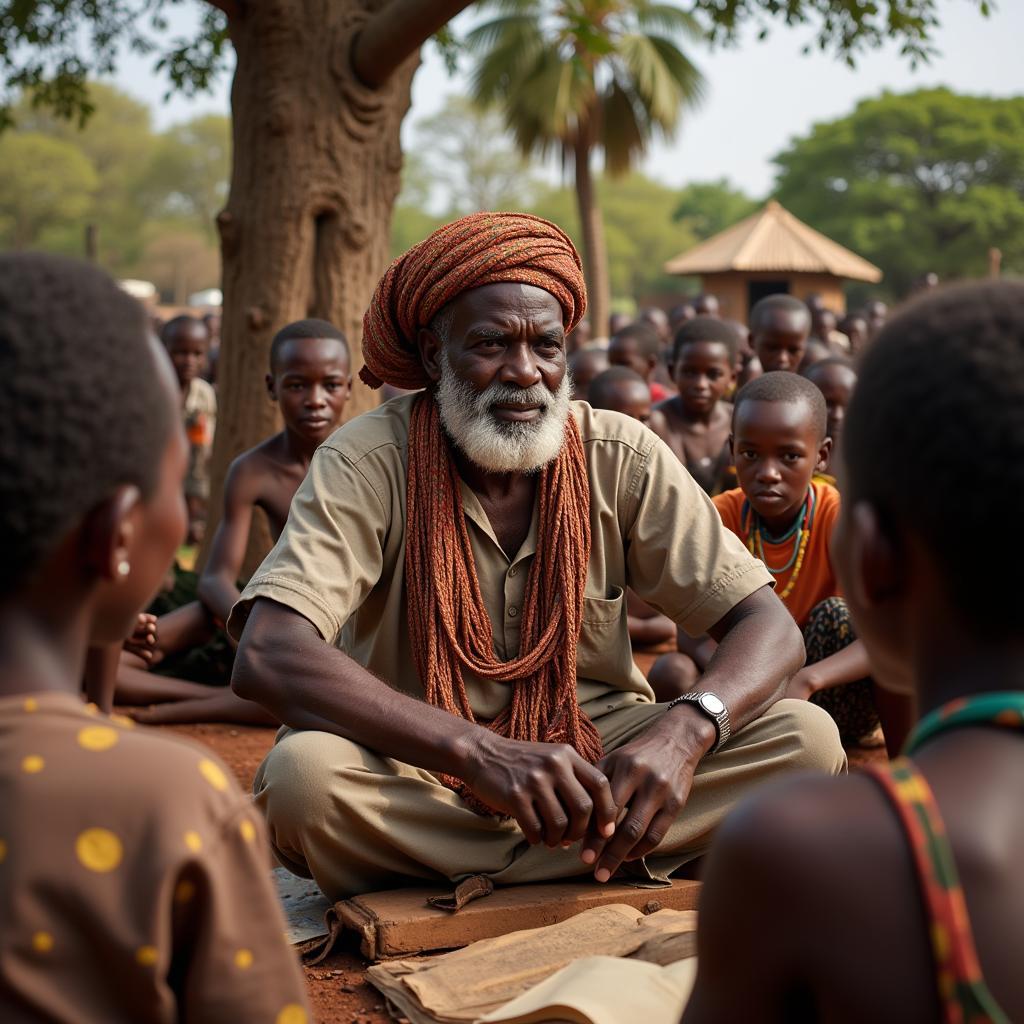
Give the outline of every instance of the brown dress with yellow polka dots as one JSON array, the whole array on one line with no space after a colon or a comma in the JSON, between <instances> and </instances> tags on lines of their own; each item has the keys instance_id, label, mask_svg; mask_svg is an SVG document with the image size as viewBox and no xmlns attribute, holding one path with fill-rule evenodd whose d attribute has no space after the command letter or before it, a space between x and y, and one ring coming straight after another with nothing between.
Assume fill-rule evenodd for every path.
<instances>
[{"instance_id":1,"label":"brown dress with yellow polka dots","mask_svg":"<svg viewBox=\"0 0 1024 1024\"><path fill-rule=\"evenodd\" d=\"M268 849L263 824L222 765L201 747L136 726L119 716L103 717L71 695L49 693L0 699L0 1019L8 1024L37 1021L84 1024L246 1021L250 1024L303 1024L308 1020L303 977L283 934L285 923L270 881Z\"/></svg>"}]
</instances>

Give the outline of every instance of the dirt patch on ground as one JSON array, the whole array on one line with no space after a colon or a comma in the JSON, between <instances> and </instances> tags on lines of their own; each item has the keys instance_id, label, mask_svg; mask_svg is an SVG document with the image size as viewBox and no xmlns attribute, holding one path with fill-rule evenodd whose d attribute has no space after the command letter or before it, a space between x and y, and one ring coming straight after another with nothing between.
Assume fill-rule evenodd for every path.
<instances>
[{"instance_id":1,"label":"dirt patch on ground","mask_svg":"<svg viewBox=\"0 0 1024 1024\"><path fill-rule=\"evenodd\" d=\"M319 1024L385 1024L390 1020L379 993L365 981L366 962L352 948L333 954L317 967L305 969L314 1019ZM244 790L248 791L258 766L274 741L275 729L215 724L161 727L205 744L211 748L235 774ZM874 761L885 762L884 747L848 750L851 767ZM654 659L652 655L637 655L645 672Z\"/></svg>"}]
</instances>

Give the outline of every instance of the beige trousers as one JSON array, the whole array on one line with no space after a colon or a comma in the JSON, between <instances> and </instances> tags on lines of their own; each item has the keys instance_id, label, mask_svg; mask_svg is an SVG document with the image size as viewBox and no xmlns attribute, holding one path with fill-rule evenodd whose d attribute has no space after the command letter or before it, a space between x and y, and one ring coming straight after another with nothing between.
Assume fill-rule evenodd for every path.
<instances>
[{"instance_id":1,"label":"beige trousers","mask_svg":"<svg viewBox=\"0 0 1024 1024\"><path fill-rule=\"evenodd\" d=\"M284 731L258 771L254 783L255 800L266 816L274 850L280 862L296 874L313 878L331 901L413 883L442 883L478 873L488 875L498 884L537 882L586 874L593 870L579 859L579 844L567 850L528 845L515 822L479 816L428 772L380 755L344 738L320 731ZM646 858L645 869L659 878L707 850L713 831L728 811L757 786L793 770L808 769L838 774L846 770L846 760L833 719L818 707L804 701L782 700L734 736L722 750L700 762L688 803L658 849ZM636 737L665 711L665 705L636 700L597 716L587 705L608 752Z\"/></svg>"}]
</instances>

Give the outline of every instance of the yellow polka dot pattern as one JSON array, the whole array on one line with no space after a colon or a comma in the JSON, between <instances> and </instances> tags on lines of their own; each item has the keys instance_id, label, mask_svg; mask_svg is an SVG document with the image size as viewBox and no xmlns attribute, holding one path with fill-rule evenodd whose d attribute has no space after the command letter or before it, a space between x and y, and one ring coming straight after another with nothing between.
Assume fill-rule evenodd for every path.
<instances>
[{"instance_id":1,"label":"yellow polka dot pattern","mask_svg":"<svg viewBox=\"0 0 1024 1024\"><path fill-rule=\"evenodd\" d=\"M54 943L53 935L45 931L37 931L32 938L32 946L35 951L39 953L48 953L53 949Z\"/></svg>"},{"instance_id":2,"label":"yellow polka dot pattern","mask_svg":"<svg viewBox=\"0 0 1024 1024\"><path fill-rule=\"evenodd\" d=\"M27 697L23 703L23 710L28 713L32 713L38 710L38 700L33 697Z\"/></svg>"},{"instance_id":3,"label":"yellow polka dot pattern","mask_svg":"<svg viewBox=\"0 0 1024 1024\"><path fill-rule=\"evenodd\" d=\"M280 1012L277 1016L275 1024L307 1024L308 1017L303 1007L297 1004L287 1004Z\"/></svg>"},{"instance_id":4,"label":"yellow polka dot pattern","mask_svg":"<svg viewBox=\"0 0 1024 1024\"><path fill-rule=\"evenodd\" d=\"M219 791L225 791L228 787L228 780L221 768L215 763L208 759L204 759L199 762L198 768L201 774L212 787Z\"/></svg>"},{"instance_id":5,"label":"yellow polka dot pattern","mask_svg":"<svg viewBox=\"0 0 1024 1024\"><path fill-rule=\"evenodd\" d=\"M203 844L201 837L197 832L191 830L184 833L184 842L187 848L194 853L200 853Z\"/></svg>"},{"instance_id":6,"label":"yellow polka dot pattern","mask_svg":"<svg viewBox=\"0 0 1024 1024\"><path fill-rule=\"evenodd\" d=\"M45 766L45 759L38 755L28 755L22 761L21 766L24 773L31 774L35 774L41 772Z\"/></svg>"},{"instance_id":7,"label":"yellow polka dot pattern","mask_svg":"<svg viewBox=\"0 0 1024 1024\"><path fill-rule=\"evenodd\" d=\"M80 730L77 737L79 745L86 750L98 752L108 750L117 744L119 736L116 730L108 726L88 726Z\"/></svg>"},{"instance_id":8,"label":"yellow polka dot pattern","mask_svg":"<svg viewBox=\"0 0 1024 1024\"><path fill-rule=\"evenodd\" d=\"M248 819L242 819L239 826L240 833L243 839L247 842L252 842L256 836L256 828L252 821Z\"/></svg>"},{"instance_id":9,"label":"yellow polka dot pattern","mask_svg":"<svg viewBox=\"0 0 1024 1024\"><path fill-rule=\"evenodd\" d=\"M83 866L92 871L99 873L106 873L118 867L123 857L123 847L120 839L112 832L103 828L92 828L84 831L79 835L75 843L76 855Z\"/></svg>"},{"instance_id":10,"label":"yellow polka dot pattern","mask_svg":"<svg viewBox=\"0 0 1024 1024\"><path fill-rule=\"evenodd\" d=\"M252 951L248 949L242 948L235 953L234 960L235 966L242 970L246 970L252 966L254 959Z\"/></svg>"},{"instance_id":11,"label":"yellow polka dot pattern","mask_svg":"<svg viewBox=\"0 0 1024 1024\"><path fill-rule=\"evenodd\" d=\"M159 957L158 951L155 946L148 945L144 945L137 950L135 956L136 961L140 966L147 967L151 967L157 964Z\"/></svg>"}]
</instances>

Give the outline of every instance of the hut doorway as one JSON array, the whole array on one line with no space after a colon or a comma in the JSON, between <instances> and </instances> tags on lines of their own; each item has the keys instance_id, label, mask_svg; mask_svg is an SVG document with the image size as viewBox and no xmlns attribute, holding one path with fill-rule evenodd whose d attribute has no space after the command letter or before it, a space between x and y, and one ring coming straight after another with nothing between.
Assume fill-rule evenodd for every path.
<instances>
[{"instance_id":1,"label":"hut doorway","mask_svg":"<svg viewBox=\"0 0 1024 1024\"><path fill-rule=\"evenodd\" d=\"M747 287L747 305L748 313L758 301L770 295L790 293L790 281L783 279L777 280L757 280L749 281Z\"/></svg>"}]
</instances>

